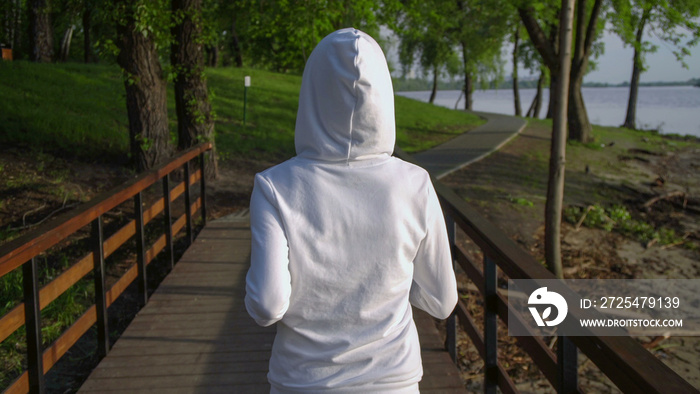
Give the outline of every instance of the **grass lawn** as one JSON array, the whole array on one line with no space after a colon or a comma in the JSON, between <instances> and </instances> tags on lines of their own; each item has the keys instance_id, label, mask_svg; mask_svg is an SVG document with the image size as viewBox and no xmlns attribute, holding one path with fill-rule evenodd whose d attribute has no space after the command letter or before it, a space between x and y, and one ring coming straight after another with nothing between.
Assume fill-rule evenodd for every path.
<instances>
[{"instance_id":1,"label":"grass lawn","mask_svg":"<svg viewBox=\"0 0 700 394\"><path fill-rule=\"evenodd\" d=\"M55 64L40 64L19 61L0 63L0 122L1 126L0 143L4 146L21 146L62 155L73 155L86 159L122 156L128 152L128 124L125 106L124 89L119 69L111 65ZM218 68L207 70L208 83L216 116L216 141L223 161L232 155L258 158L291 157L294 153L293 135L301 77L252 69ZM396 96L397 142L407 152L421 151L445 141L482 123L481 119L476 116L415 101ZM168 105L171 134L175 142L176 120L172 86L168 92ZM247 122L243 124L244 91L243 80L245 75L251 75L252 84L247 93Z\"/></svg>"}]
</instances>

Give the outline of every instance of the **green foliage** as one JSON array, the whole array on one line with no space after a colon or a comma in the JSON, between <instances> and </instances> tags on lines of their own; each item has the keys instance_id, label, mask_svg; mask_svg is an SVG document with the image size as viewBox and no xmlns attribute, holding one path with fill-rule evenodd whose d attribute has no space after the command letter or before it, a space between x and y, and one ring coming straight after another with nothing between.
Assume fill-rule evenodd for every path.
<instances>
[{"instance_id":1,"label":"green foliage","mask_svg":"<svg viewBox=\"0 0 700 394\"><path fill-rule=\"evenodd\" d=\"M669 1L651 0L613 0L611 13L612 29L623 41L627 45L631 46L641 53L640 64L643 72L645 68L645 54L654 52L659 48L648 41L638 40L637 34L640 29L647 31L652 35L672 45L672 51L677 60L686 68L688 67L684 60L690 53L688 48L696 45L700 40L700 23L698 19L700 15L700 2L696 1L674 0Z\"/></svg>"},{"instance_id":2,"label":"green foliage","mask_svg":"<svg viewBox=\"0 0 700 394\"><path fill-rule=\"evenodd\" d=\"M0 107L0 116L3 131L0 135L0 145L15 144L41 148L50 153L62 152L85 158L96 158L107 154L112 156L128 150L128 133L126 127L126 110L123 99L123 86L118 69L111 66L72 64L39 64L20 61L9 62L0 62Z\"/></svg>"},{"instance_id":3,"label":"green foliage","mask_svg":"<svg viewBox=\"0 0 700 394\"><path fill-rule=\"evenodd\" d=\"M306 1L273 0L269 1L243 0L235 2L224 3L214 6L221 11L224 19L219 22L225 38L230 46L233 39L231 18L235 23L236 36L246 38L240 40L241 49L250 64L280 72L301 73L308 57L319 41L328 34L338 29L346 27L354 27L365 31L378 39L379 25L377 18L378 2L372 0L345 1L338 0Z\"/></svg>"},{"instance_id":4,"label":"green foliage","mask_svg":"<svg viewBox=\"0 0 700 394\"><path fill-rule=\"evenodd\" d=\"M663 227L656 228L650 223L640 220L633 219L631 214L626 207L620 205L616 205L606 208L596 204L591 206L584 210L580 207L574 206L567 207L564 212L564 217L566 221L573 224L577 224L582 220L582 225L592 228L599 228L609 232L615 231L621 234L638 240L643 243L647 243L655 239L661 245L675 244L682 241L682 238L677 235L674 230Z\"/></svg>"},{"instance_id":5,"label":"green foliage","mask_svg":"<svg viewBox=\"0 0 700 394\"><path fill-rule=\"evenodd\" d=\"M517 205L527 207L534 207L534 203L531 201L525 198L521 197L515 197L509 196L509 200Z\"/></svg>"}]
</instances>

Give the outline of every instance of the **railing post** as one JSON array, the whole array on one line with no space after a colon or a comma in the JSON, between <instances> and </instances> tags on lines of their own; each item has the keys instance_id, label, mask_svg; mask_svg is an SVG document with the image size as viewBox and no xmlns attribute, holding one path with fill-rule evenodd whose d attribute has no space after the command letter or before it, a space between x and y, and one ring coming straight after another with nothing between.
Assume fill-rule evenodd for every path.
<instances>
[{"instance_id":1,"label":"railing post","mask_svg":"<svg viewBox=\"0 0 700 394\"><path fill-rule=\"evenodd\" d=\"M577 392L577 388L578 384L577 379L578 370L577 355L577 348L569 338L565 336L559 335L557 341L557 393L572 393Z\"/></svg>"},{"instance_id":2,"label":"railing post","mask_svg":"<svg viewBox=\"0 0 700 394\"><path fill-rule=\"evenodd\" d=\"M485 356L485 370L484 393L496 393L498 376L497 361L497 271L495 262L484 254L483 265L484 265L485 295L484 336Z\"/></svg>"},{"instance_id":3,"label":"railing post","mask_svg":"<svg viewBox=\"0 0 700 394\"><path fill-rule=\"evenodd\" d=\"M171 196L169 184L169 174L166 174L162 180L162 185L164 200L164 219L166 242L166 248L165 248L168 258L168 269L172 270L174 266L174 255L172 237L172 228L171 205Z\"/></svg>"},{"instance_id":4,"label":"railing post","mask_svg":"<svg viewBox=\"0 0 700 394\"><path fill-rule=\"evenodd\" d=\"M446 325L446 339L445 347L453 361L456 362L457 358L457 332L456 311L455 311L447 318ZM446 214L445 219L448 237L453 264L453 271L456 266L456 252L457 248L456 241L456 225L453 218Z\"/></svg>"},{"instance_id":5,"label":"railing post","mask_svg":"<svg viewBox=\"0 0 700 394\"><path fill-rule=\"evenodd\" d=\"M92 222L92 236L93 250L94 272L95 298L97 321L97 329L98 335L97 352L100 359L105 357L109 351L110 346L109 339L107 305L105 291L105 265L103 245L103 227L102 216L100 216Z\"/></svg>"},{"instance_id":6,"label":"railing post","mask_svg":"<svg viewBox=\"0 0 700 394\"><path fill-rule=\"evenodd\" d=\"M189 247L193 242L192 222L191 207L190 184L190 162L188 161L182 166L184 167L185 183L185 195L184 197L185 201L186 223L186 232L187 246Z\"/></svg>"},{"instance_id":7,"label":"railing post","mask_svg":"<svg viewBox=\"0 0 700 394\"><path fill-rule=\"evenodd\" d=\"M143 219L142 192L138 192L134 197L134 209L136 229L137 262L138 274L138 280L139 300L141 306L145 306L148 300L147 273L146 269L145 252L144 226Z\"/></svg>"},{"instance_id":8,"label":"railing post","mask_svg":"<svg viewBox=\"0 0 700 394\"><path fill-rule=\"evenodd\" d=\"M206 192L205 161L204 152L199 154L200 164L200 172L201 176L200 181L200 191L201 207L200 207L203 226L205 226L207 221L206 216Z\"/></svg>"},{"instance_id":9,"label":"railing post","mask_svg":"<svg viewBox=\"0 0 700 394\"><path fill-rule=\"evenodd\" d=\"M41 337L41 320L39 298L38 277L37 260L34 257L23 265L23 281L26 335L27 347L27 356L29 387L29 392L34 393L45 393L45 381L43 372L43 357Z\"/></svg>"}]
</instances>

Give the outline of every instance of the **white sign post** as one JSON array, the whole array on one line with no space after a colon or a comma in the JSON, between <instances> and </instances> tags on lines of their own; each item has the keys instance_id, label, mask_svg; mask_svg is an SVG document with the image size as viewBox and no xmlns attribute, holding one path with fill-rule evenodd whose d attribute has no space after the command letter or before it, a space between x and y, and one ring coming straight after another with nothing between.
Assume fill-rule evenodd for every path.
<instances>
[{"instance_id":1,"label":"white sign post","mask_svg":"<svg viewBox=\"0 0 700 394\"><path fill-rule=\"evenodd\" d=\"M247 111L247 91L249 86L250 88L251 84L251 77L249 76L245 76L244 79L244 115L243 122L244 126L246 125Z\"/></svg>"}]
</instances>

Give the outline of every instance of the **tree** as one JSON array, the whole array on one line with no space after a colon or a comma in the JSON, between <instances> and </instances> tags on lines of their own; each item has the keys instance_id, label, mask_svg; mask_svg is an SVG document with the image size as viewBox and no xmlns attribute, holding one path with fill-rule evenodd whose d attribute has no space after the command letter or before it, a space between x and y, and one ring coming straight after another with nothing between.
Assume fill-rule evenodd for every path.
<instances>
[{"instance_id":1,"label":"tree","mask_svg":"<svg viewBox=\"0 0 700 394\"><path fill-rule=\"evenodd\" d=\"M513 43L514 45L512 53L512 59L513 69L512 73L513 89L515 112L515 116L522 116L522 112L520 100L519 88L518 83L519 83L518 74L518 64L520 37L520 25L516 25L513 35Z\"/></svg>"},{"instance_id":2,"label":"tree","mask_svg":"<svg viewBox=\"0 0 700 394\"><path fill-rule=\"evenodd\" d=\"M175 23L172 30L174 40L171 49L171 61L175 75L174 81L176 110L178 121L178 149L184 149L194 146L199 142L206 141L214 143L214 121L208 95L207 86L203 73L204 69L203 36L202 0L172 0L172 6ZM212 149L205 167L205 172L208 178L216 178L218 174L216 151Z\"/></svg>"},{"instance_id":3,"label":"tree","mask_svg":"<svg viewBox=\"0 0 700 394\"><path fill-rule=\"evenodd\" d=\"M92 27L93 5L93 0L84 0L82 14L83 40L84 63L88 63L96 60L92 51L91 32Z\"/></svg>"},{"instance_id":4,"label":"tree","mask_svg":"<svg viewBox=\"0 0 700 394\"><path fill-rule=\"evenodd\" d=\"M588 143L592 139L591 132L592 128L587 113L581 90L584 76L588 66L590 57L593 53L595 40L601 27L599 17L602 10L603 0L595 0L590 7L587 0L577 0L576 7L575 40L569 78L569 100L568 109L569 139ZM557 89L559 70L561 63L556 40L549 39L537 18L535 7L531 4L522 3L518 7L518 12L531 40L541 56L550 73L550 91L555 92ZM544 22L551 20L551 16L543 18Z\"/></svg>"},{"instance_id":5,"label":"tree","mask_svg":"<svg viewBox=\"0 0 700 394\"><path fill-rule=\"evenodd\" d=\"M563 278L563 274L561 258L561 217L564 188L566 138L567 128L567 112L569 93L569 81L571 65L571 55L572 29L575 0L562 0L562 5L559 24L560 30L559 35L557 88L553 97L555 111L553 121L548 185L545 212L545 251L547 266L558 278Z\"/></svg>"},{"instance_id":6,"label":"tree","mask_svg":"<svg viewBox=\"0 0 700 394\"><path fill-rule=\"evenodd\" d=\"M509 29L512 15L514 11L508 2L502 1L466 0L456 0L457 8L450 18L454 18L457 26L453 34L461 50L462 56L462 70L464 74L464 81L465 109L472 110L472 93L476 84L485 84L487 80L500 79L502 75L501 48Z\"/></svg>"},{"instance_id":7,"label":"tree","mask_svg":"<svg viewBox=\"0 0 700 394\"><path fill-rule=\"evenodd\" d=\"M628 103L625 120L622 127L636 129L636 108L639 84L641 73L645 71L644 59L646 53L654 52L657 48L649 42L643 40L644 32L647 27L654 35L675 46L674 55L687 68L683 60L689 53L687 48L696 45L700 36L700 25L695 21L700 15L700 2L694 1L625 0L614 0L613 5L612 21L613 29L627 45L631 45L634 49L633 64ZM690 32L691 36L685 43L686 32Z\"/></svg>"},{"instance_id":8,"label":"tree","mask_svg":"<svg viewBox=\"0 0 700 394\"><path fill-rule=\"evenodd\" d=\"M141 171L155 167L171 155L167 114L166 83L158 57L156 44L158 33L162 34L158 27L168 25L160 19L167 13L163 10L163 3L145 0L120 0L115 2L115 7L112 13L116 23L118 55L117 61L123 71L126 94L126 102L129 121L130 148L133 161L137 170Z\"/></svg>"},{"instance_id":9,"label":"tree","mask_svg":"<svg viewBox=\"0 0 700 394\"><path fill-rule=\"evenodd\" d=\"M387 18L390 26L400 38L400 60L406 72L417 60L424 71L433 70L433 98L437 88L437 78L442 69L453 75L460 71L464 76L465 109L472 109L472 93L476 84L500 77L502 70L500 51L507 29L508 11L502 8L508 4L500 2L489 2L481 0L456 0L451 2L414 0L399 2L384 2L385 13L395 13L393 17ZM460 66L455 67L455 58L461 54Z\"/></svg>"},{"instance_id":10,"label":"tree","mask_svg":"<svg viewBox=\"0 0 700 394\"><path fill-rule=\"evenodd\" d=\"M53 41L53 31L50 16L50 7L49 0L30 0L28 5L29 21L29 33L30 43L29 60L36 62L51 62L54 54Z\"/></svg>"},{"instance_id":11,"label":"tree","mask_svg":"<svg viewBox=\"0 0 700 394\"><path fill-rule=\"evenodd\" d=\"M335 30L345 27L354 27L365 31L374 37L378 37L379 26L377 22L378 2L373 0L351 0L301 1L271 0L267 1L251 0L241 0L231 4L230 9L235 12L227 15L236 15L235 24L235 38L241 38L237 41L241 52L247 56L251 63L280 72L302 72L309 55L321 39ZM226 24L232 28L232 20Z\"/></svg>"},{"instance_id":12,"label":"tree","mask_svg":"<svg viewBox=\"0 0 700 394\"><path fill-rule=\"evenodd\" d=\"M21 40L22 26L22 21L24 14L23 8L21 0L12 0L1 3L0 6L0 43L1 43L11 46L13 50L13 57L18 58L20 53L19 46Z\"/></svg>"}]
</instances>

